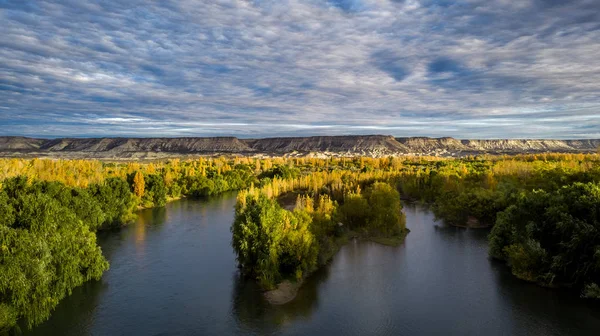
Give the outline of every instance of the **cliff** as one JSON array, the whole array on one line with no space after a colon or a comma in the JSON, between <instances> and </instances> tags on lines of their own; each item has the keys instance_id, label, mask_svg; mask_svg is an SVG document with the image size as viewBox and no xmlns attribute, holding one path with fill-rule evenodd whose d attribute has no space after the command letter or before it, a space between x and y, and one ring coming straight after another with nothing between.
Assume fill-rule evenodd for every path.
<instances>
[{"instance_id":1,"label":"cliff","mask_svg":"<svg viewBox=\"0 0 600 336\"><path fill-rule=\"evenodd\" d=\"M324 136L302 137L269 138L242 140L250 147L257 152L284 154L296 152L301 152L305 153L309 152L349 154L360 155L390 155L407 153L409 149L395 140L392 136L374 135L366 135L364 136Z\"/></svg>"},{"instance_id":2,"label":"cliff","mask_svg":"<svg viewBox=\"0 0 600 336\"><path fill-rule=\"evenodd\" d=\"M319 155L323 156L342 155L356 156L423 155L457 156L473 154L517 154L521 153L566 152L578 153L595 152L600 145L600 139L568 140L542 140L512 139L482 140L459 140L454 138L402 137L397 138L381 135L359 135L351 136L286 137L254 139L239 139L235 137L144 138L72 138L42 139L22 137L0 137L0 156L7 157L29 156L27 157L44 156L62 158L127 158L158 159L168 157L181 157L203 155L237 154L246 155Z\"/></svg>"}]
</instances>

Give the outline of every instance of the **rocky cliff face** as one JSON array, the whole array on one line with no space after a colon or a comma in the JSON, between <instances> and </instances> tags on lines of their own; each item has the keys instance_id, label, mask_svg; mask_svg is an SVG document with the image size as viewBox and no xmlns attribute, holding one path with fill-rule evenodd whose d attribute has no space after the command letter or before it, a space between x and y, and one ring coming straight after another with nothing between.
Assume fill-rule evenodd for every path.
<instances>
[{"instance_id":1,"label":"rocky cliff face","mask_svg":"<svg viewBox=\"0 0 600 336\"><path fill-rule=\"evenodd\" d=\"M416 137L406 137L404 138L396 138L396 142L397 141L407 147L411 153L429 153L439 151L458 152L468 150L466 146L462 144L460 140L448 137L440 138Z\"/></svg>"},{"instance_id":2,"label":"rocky cliff face","mask_svg":"<svg viewBox=\"0 0 600 336\"><path fill-rule=\"evenodd\" d=\"M182 153L202 153L211 152L240 153L251 151L249 147L238 139L234 137L215 137L211 138L106 138L72 139L68 138L49 140L40 145L39 149L52 152L60 151L83 152L110 152L114 153L133 152L159 152Z\"/></svg>"},{"instance_id":3,"label":"rocky cliff face","mask_svg":"<svg viewBox=\"0 0 600 336\"><path fill-rule=\"evenodd\" d=\"M414 137L397 138L381 135L367 135L365 136L327 136L250 139L240 139L233 137L149 138L92 138L84 139L74 138L40 139L21 137L0 137L0 156L8 157L25 156L75 157L88 158L134 158L157 159L167 157L214 154L237 154L252 155L256 154L277 155L354 155L377 156L400 155L431 155L454 156L489 153L494 154L506 154L556 152L595 152L600 145L600 139L570 140L534 140L512 139L484 140L460 140L448 137L442 138Z\"/></svg>"},{"instance_id":4,"label":"rocky cliff face","mask_svg":"<svg viewBox=\"0 0 600 336\"><path fill-rule=\"evenodd\" d=\"M407 153L408 149L403 145L397 142L392 136L371 135L365 136L329 136L299 137L269 138L244 140L253 150L259 152L283 154L297 152L316 152L341 153L368 155L390 155Z\"/></svg>"},{"instance_id":5,"label":"rocky cliff face","mask_svg":"<svg viewBox=\"0 0 600 336\"><path fill-rule=\"evenodd\" d=\"M0 151L7 151L30 150L34 150L38 149L47 140L22 137L0 137Z\"/></svg>"}]
</instances>

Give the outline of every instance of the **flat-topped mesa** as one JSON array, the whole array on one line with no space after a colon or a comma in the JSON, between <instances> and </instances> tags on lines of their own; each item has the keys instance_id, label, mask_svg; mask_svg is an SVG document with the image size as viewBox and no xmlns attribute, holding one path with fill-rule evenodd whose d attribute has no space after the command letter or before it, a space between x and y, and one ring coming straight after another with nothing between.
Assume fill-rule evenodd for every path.
<instances>
[{"instance_id":1,"label":"flat-topped mesa","mask_svg":"<svg viewBox=\"0 0 600 336\"><path fill-rule=\"evenodd\" d=\"M585 151L588 150L592 150L600 148L600 139L583 139L579 140L565 140L565 143L571 147L572 148Z\"/></svg>"},{"instance_id":2,"label":"flat-topped mesa","mask_svg":"<svg viewBox=\"0 0 600 336\"><path fill-rule=\"evenodd\" d=\"M326 152L370 155L374 154L385 155L407 153L407 148L403 145L397 142L392 136L378 135L349 135L345 136L323 136L301 137L287 137L256 139L243 140L257 152L276 153L281 154L295 152Z\"/></svg>"},{"instance_id":3,"label":"flat-topped mesa","mask_svg":"<svg viewBox=\"0 0 600 336\"><path fill-rule=\"evenodd\" d=\"M5 151L28 150L35 150L39 149L42 144L49 140L43 139L38 139L25 137L15 136L11 136L1 137L0 135L0 151Z\"/></svg>"},{"instance_id":4,"label":"flat-topped mesa","mask_svg":"<svg viewBox=\"0 0 600 336\"><path fill-rule=\"evenodd\" d=\"M568 144L567 141L561 140L548 140L526 139L498 139L496 140L462 140L462 143L471 150L486 151L514 151L518 152L520 151L524 152L539 151L571 151L575 149Z\"/></svg>"},{"instance_id":5,"label":"flat-topped mesa","mask_svg":"<svg viewBox=\"0 0 600 336\"><path fill-rule=\"evenodd\" d=\"M52 152L60 151L79 152L109 152L117 154L127 152L156 152L179 153L183 154L190 153L211 153L215 152L224 153L241 153L252 152L252 149L235 137L201 137L193 138L91 138L87 139L71 138L48 140L40 146L40 149Z\"/></svg>"},{"instance_id":6,"label":"flat-topped mesa","mask_svg":"<svg viewBox=\"0 0 600 336\"><path fill-rule=\"evenodd\" d=\"M408 148L411 153L426 153L434 151L438 151L459 152L469 149L461 143L461 141L451 137L434 138L426 137L402 137L395 140L404 145Z\"/></svg>"},{"instance_id":7,"label":"flat-topped mesa","mask_svg":"<svg viewBox=\"0 0 600 336\"><path fill-rule=\"evenodd\" d=\"M420 137L395 137L384 135L347 135L337 136L285 137L254 139L239 139L235 137L189 137L167 138L73 138L41 139L22 137L0 137L0 156L13 157L26 155L30 157L47 156L66 158L86 157L91 158L138 158L153 159L191 155L246 154L284 155L325 155L367 156L378 157L392 155L427 155L460 156L475 154L507 154L557 152L585 153L595 152L600 145L600 139L564 140L540 139L530 139L460 140L449 137L438 138Z\"/></svg>"}]
</instances>

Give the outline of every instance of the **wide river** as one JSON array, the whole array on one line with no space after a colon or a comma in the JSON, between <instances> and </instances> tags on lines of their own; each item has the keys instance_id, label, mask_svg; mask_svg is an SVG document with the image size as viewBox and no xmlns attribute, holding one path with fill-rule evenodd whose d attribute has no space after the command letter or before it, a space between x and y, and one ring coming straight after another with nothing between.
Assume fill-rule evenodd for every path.
<instances>
[{"instance_id":1,"label":"wide river","mask_svg":"<svg viewBox=\"0 0 600 336\"><path fill-rule=\"evenodd\" d=\"M101 233L99 241L112 267L100 281L88 283L77 289L57 307L50 320L24 335L110 335L227 335L246 334L269 335L583 335L600 335L600 308L569 293L542 288L516 280L505 265L488 259L486 237L489 231L449 227L435 221L431 213L420 207L405 207L410 233L400 247L389 247L367 242L352 242L342 248L330 264L309 278L294 301L284 306L271 306L265 302L254 284L239 278L230 241L230 227L234 213L235 196L230 194L204 201L182 200L170 203L165 208L144 210L135 224L117 231Z\"/></svg>"}]
</instances>

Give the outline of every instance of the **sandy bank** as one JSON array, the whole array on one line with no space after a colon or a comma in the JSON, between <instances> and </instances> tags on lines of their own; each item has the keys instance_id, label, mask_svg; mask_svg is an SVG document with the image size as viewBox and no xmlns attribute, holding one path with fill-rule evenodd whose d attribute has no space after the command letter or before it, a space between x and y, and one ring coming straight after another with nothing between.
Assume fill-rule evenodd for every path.
<instances>
[{"instance_id":1,"label":"sandy bank","mask_svg":"<svg viewBox=\"0 0 600 336\"><path fill-rule=\"evenodd\" d=\"M298 291L301 286L303 281L293 282L286 280L278 285L276 289L268 291L263 294L268 302L274 305L282 305L291 301L296 297Z\"/></svg>"}]
</instances>

